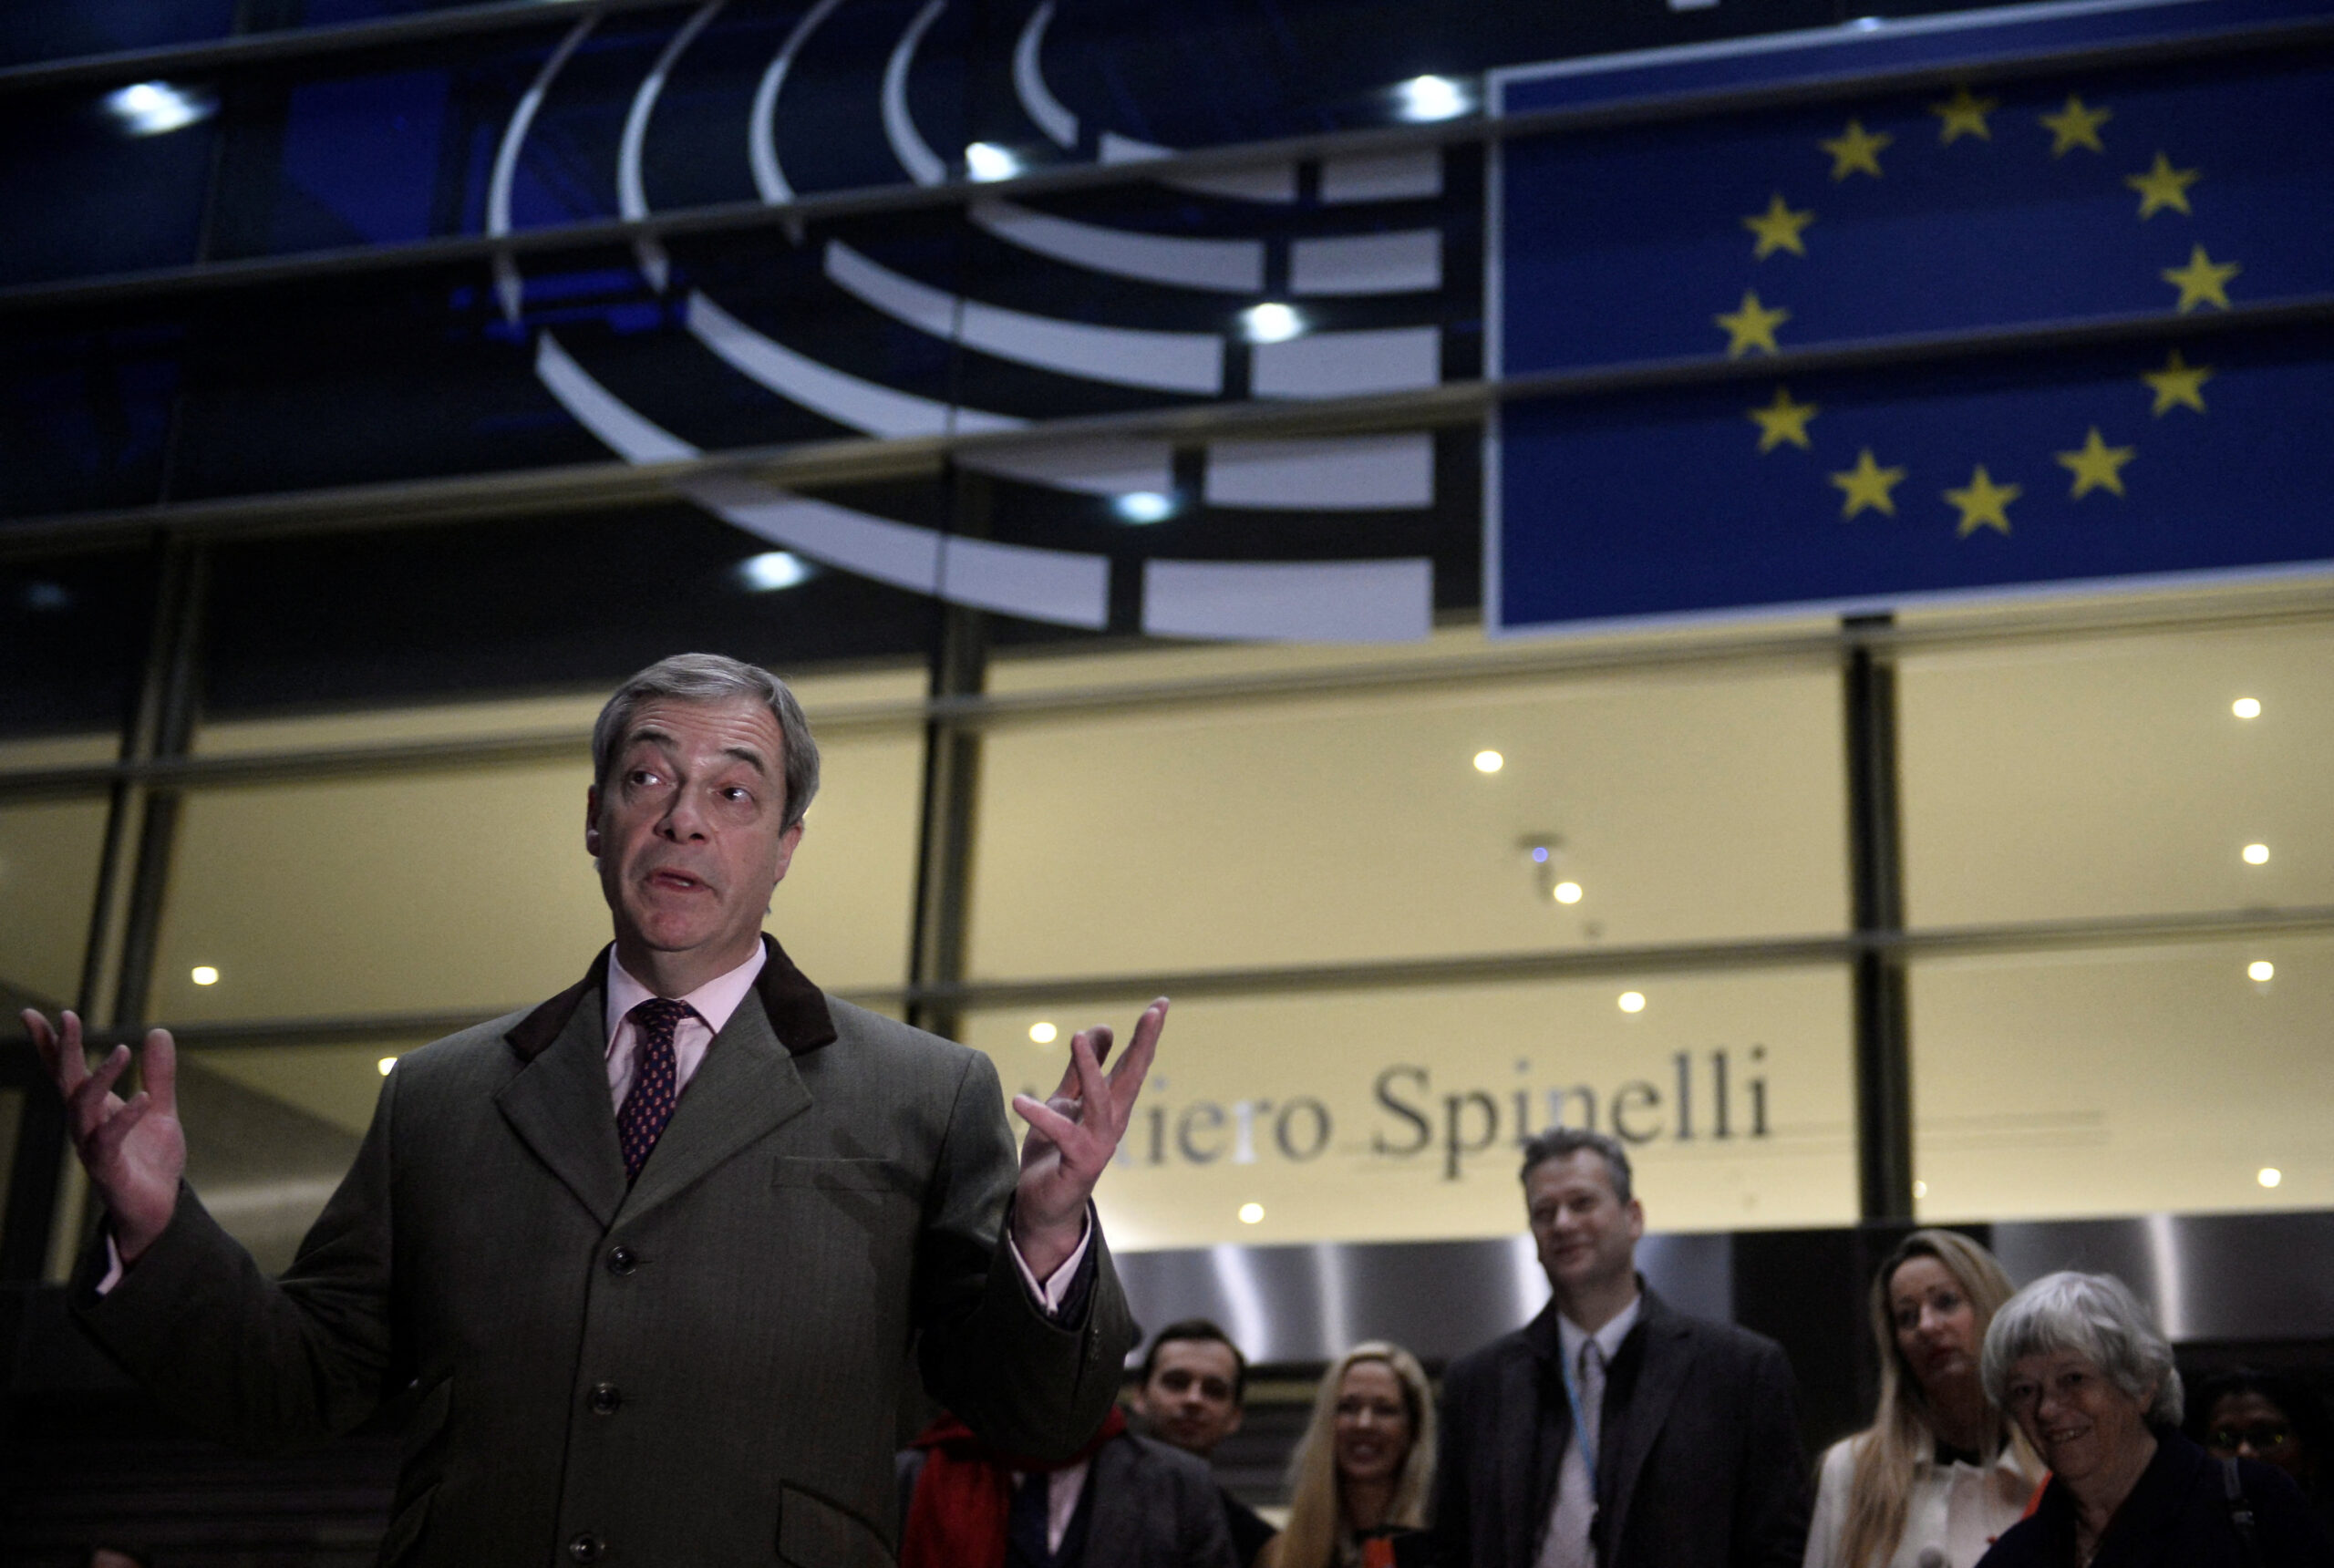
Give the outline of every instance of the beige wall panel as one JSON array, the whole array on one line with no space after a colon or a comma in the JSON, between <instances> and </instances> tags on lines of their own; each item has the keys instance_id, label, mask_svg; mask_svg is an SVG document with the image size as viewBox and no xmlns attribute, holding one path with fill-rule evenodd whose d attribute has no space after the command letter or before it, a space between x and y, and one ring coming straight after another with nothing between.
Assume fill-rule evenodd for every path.
<instances>
[{"instance_id":1,"label":"beige wall panel","mask_svg":"<svg viewBox=\"0 0 2334 1568\"><path fill-rule=\"evenodd\" d=\"M1924 1183L1923 1217L1986 1220L2334 1206L2334 1136L2327 1119L2334 1080L2334 942L2292 939L2081 954L2044 954L1922 963L1912 977L1916 1177ZM2265 985L2247 977L2252 962L2271 962L2275 977ZM2282 1177L2274 1190L2257 1181L2265 1166Z\"/></svg>"},{"instance_id":2,"label":"beige wall panel","mask_svg":"<svg viewBox=\"0 0 2334 1568\"><path fill-rule=\"evenodd\" d=\"M58 1005L71 1005L77 991L99 864L108 807L104 799L28 803L0 808L0 985Z\"/></svg>"},{"instance_id":3,"label":"beige wall panel","mask_svg":"<svg viewBox=\"0 0 2334 1568\"><path fill-rule=\"evenodd\" d=\"M1121 715L1010 725L991 733L985 751L971 934L975 965L981 976L1082 975L1530 950L1838 930L1845 909L1838 684L1830 672L1605 680ZM1529 861L1524 841L1539 832L1563 835L1548 878ZM1585 896L1567 906L1548 897L1554 876L1577 881ZM1471 759L1488 748L1505 757L1497 774L1479 773Z\"/></svg>"},{"instance_id":4,"label":"beige wall panel","mask_svg":"<svg viewBox=\"0 0 2334 1568\"><path fill-rule=\"evenodd\" d=\"M1178 1003L1119 1163L1105 1175L1098 1196L1113 1244L1123 1249L1504 1235L1523 1228L1515 1165L1520 1092L1535 1131L1550 1124L1549 1090L1564 1090L1567 1121L1584 1121L1580 1085L1595 1091L1595 1127L1612 1131L1617 1101L1650 1226L1673 1231L1847 1223L1854 1218L1846 975L1830 970L1327 995ZM1124 1034L1141 1003L987 1013L973 1019L968 1038L996 1059L1007 1091L1049 1091L1061 1072L1073 1025L1108 1020ZM1717 1053L1725 1058L1726 1138L1720 1137ZM1050 1047L1033 1044L1028 1028L1044 1020L1060 1031ZM1679 1137L1679 1054L1687 1072L1686 1138ZM1616 1006L1625 987L1647 999L1634 1016ZM1253 1224L1239 1214L1252 1202L1265 1212Z\"/></svg>"},{"instance_id":5,"label":"beige wall panel","mask_svg":"<svg viewBox=\"0 0 2334 1568\"><path fill-rule=\"evenodd\" d=\"M570 985L609 934L607 913L582 841L587 767L554 765L193 793L188 799L155 987L158 1016L191 1020L474 1009L484 1015L523 1005ZM791 872L780 890L769 923L805 970L828 987L897 985L904 972L921 746L914 731L848 737L824 747L825 779ZM189 977L196 965L218 968L218 984L198 987Z\"/></svg>"},{"instance_id":6,"label":"beige wall panel","mask_svg":"<svg viewBox=\"0 0 2334 1568\"><path fill-rule=\"evenodd\" d=\"M2314 625L2236 633L2192 633L1923 655L1905 661L1901 685L1908 905L1915 924L1937 925L2334 903L2334 628ZM2267 865L2246 865L2240 851L2253 841L2270 846ZM2259 717L2238 719L2231 703L2245 696L2261 702Z\"/></svg>"}]
</instances>

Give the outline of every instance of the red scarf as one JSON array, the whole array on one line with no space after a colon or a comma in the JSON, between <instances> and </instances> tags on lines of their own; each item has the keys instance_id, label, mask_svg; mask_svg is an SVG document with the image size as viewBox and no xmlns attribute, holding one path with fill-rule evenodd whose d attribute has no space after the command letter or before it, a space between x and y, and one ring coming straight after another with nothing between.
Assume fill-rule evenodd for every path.
<instances>
[{"instance_id":1,"label":"red scarf","mask_svg":"<svg viewBox=\"0 0 2334 1568\"><path fill-rule=\"evenodd\" d=\"M1002 1568L1006 1561L1012 1480L1014 1471L1051 1473L1088 1461L1101 1446L1127 1429L1124 1413L1114 1404L1098 1434L1078 1452L1059 1461L1042 1462L997 1455L955 1417L944 1414L914 1439L912 1446L924 1452L924 1463L914 1488L903 1536L899 1568Z\"/></svg>"}]
</instances>

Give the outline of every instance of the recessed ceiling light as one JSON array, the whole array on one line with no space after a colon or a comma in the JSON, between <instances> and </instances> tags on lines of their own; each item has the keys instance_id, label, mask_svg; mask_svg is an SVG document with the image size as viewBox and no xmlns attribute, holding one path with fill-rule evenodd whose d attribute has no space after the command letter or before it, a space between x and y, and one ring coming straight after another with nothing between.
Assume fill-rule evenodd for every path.
<instances>
[{"instance_id":1,"label":"recessed ceiling light","mask_svg":"<svg viewBox=\"0 0 2334 1568\"><path fill-rule=\"evenodd\" d=\"M1617 1004L1620 1009L1626 1013L1634 1014L1641 1012L1647 1005L1647 999L1641 993L1634 991L1621 993Z\"/></svg>"},{"instance_id":2,"label":"recessed ceiling light","mask_svg":"<svg viewBox=\"0 0 2334 1568\"><path fill-rule=\"evenodd\" d=\"M216 99L200 90L183 89L160 80L130 84L105 96L104 106L128 135L141 137L167 133L207 119L217 110Z\"/></svg>"},{"instance_id":3,"label":"recessed ceiling light","mask_svg":"<svg viewBox=\"0 0 2334 1568\"><path fill-rule=\"evenodd\" d=\"M1495 749L1485 749L1476 753L1472 760L1475 769L1487 775L1499 772L1503 766L1503 755ZM1535 854L1535 860L1543 858Z\"/></svg>"},{"instance_id":4,"label":"recessed ceiling light","mask_svg":"<svg viewBox=\"0 0 2334 1568\"><path fill-rule=\"evenodd\" d=\"M1022 160L1008 149L986 141L975 141L965 148L965 160L968 175L973 181L986 182L1010 179L1023 171Z\"/></svg>"},{"instance_id":5,"label":"recessed ceiling light","mask_svg":"<svg viewBox=\"0 0 2334 1568\"><path fill-rule=\"evenodd\" d=\"M1238 1216L1242 1222L1248 1224L1259 1223L1265 1216L1265 1210L1261 1204L1252 1202L1242 1205L1238 1211Z\"/></svg>"},{"instance_id":6,"label":"recessed ceiling light","mask_svg":"<svg viewBox=\"0 0 2334 1568\"><path fill-rule=\"evenodd\" d=\"M2257 866L2266 864L2270 857L2268 847L2262 843L2252 843L2245 846L2242 851L2242 857L2246 863Z\"/></svg>"},{"instance_id":7,"label":"recessed ceiling light","mask_svg":"<svg viewBox=\"0 0 2334 1568\"><path fill-rule=\"evenodd\" d=\"M750 592L768 592L790 588L809 580L815 573L810 563L791 552L780 551L759 553L740 562L735 569L735 575L741 585Z\"/></svg>"},{"instance_id":8,"label":"recessed ceiling light","mask_svg":"<svg viewBox=\"0 0 2334 1568\"><path fill-rule=\"evenodd\" d=\"M1415 123L1432 122L1460 117L1474 107L1473 96L1463 82L1436 75L1421 75L1399 84L1394 89L1395 111L1398 119Z\"/></svg>"},{"instance_id":9,"label":"recessed ceiling light","mask_svg":"<svg viewBox=\"0 0 2334 1568\"><path fill-rule=\"evenodd\" d=\"M2275 1167L2265 1167L2257 1171L2257 1182L2265 1189L2274 1189L2282 1182L2282 1171Z\"/></svg>"},{"instance_id":10,"label":"recessed ceiling light","mask_svg":"<svg viewBox=\"0 0 2334 1568\"><path fill-rule=\"evenodd\" d=\"M2250 719L2259 717L2263 707L2257 699L2250 696L2244 696L2235 700L2232 705L2232 713L2240 719Z\"/></svg>"},{"instance_id":11,"label":"recessed ceiling light","mask_svg":"<svg viewBox=\"0 0 2334 1568\"><path fill-rule=\"evenodd\" d=\"M1112 501L1113 510L1121 520L1133 524L1150 524L1162 521L1173 514L1177 509L1175 499L1170 495L1154 491L1135 491L1118 495Z\"/></svg>"},{"instance_id":12,"label":"recessed ceiling light","mask_svg":"<svg viewBox=\"0 0 2334 1568\"><path fill-rule=\"evenodd\" d=\"M389 1075L397 1064L398 1057L392 1056L378 1058L377 1065L379 1075L385 1077Z\"/></svg>"},{"instance_id":13,"label":"recessed ceiling light","mask_svg":"<svg viewBox=\"0 0 2334 1568\"><path fill-rule=\"evenodd\" d=\"M2275 967L2272 962L2266 960L2255 960L2247 965L2247 974L2249 978L2257 982L2267 982L2273 979L2275 975Z\"/></svg>"},{"instance_id":14,"label":"recessed ceiling light","mask_svg":"<svg viewBox=\"0 0 2334 1568\"><path fill-rule=\"evenodd\" d=\"M194 966L191 970L190 977L194 985L205 986L214 985L220 980L220 972L216 967L205 965Z\"/></svg>"},{"instance_id":15,"label":"recessed ceiling light","mask_svg":"<svg viewBox=\"0 0 2334 1568\"><path fill-rule=\"evenodd\" d=\"M1583 896L1583 890L1580 884L1571 880L1557 882L1553 890L1553 895L1556 902L1569 905L1579 903Z\"/></svg>"},{"instance_id":16,"label":"recessed ceiling light","mask_svg":"<svg viewBox=\"0 0 2334 1568\"><path fill-rule=\"evenodd\" d=\"M1925 1198L1927 1194L1927 1186L1924 1181L1916 1180L1913 1185L1913 1194L1916 1199Z\"/></svg>"},{"instance_id":17,"label":"recessed ceiling light","mask_svg":"<svg viewBox=\"0 0 2334 1568\"><path fill-rule=\"evenodd\" d=\"M1240 313L1244 334L1251 343L1268 344L1288 341L1303 334L1306 325L1304 317L1288 304L1268 301Z\"/></svg>"},{"instance_id":18,"label":"recessed ceiling light","mask_svg":"<svg viewBox=\"0 0 2334 1568\"><path fill-rule=\"evenodd\" d=\"M1032 1042L1040 1045L1049 1045L1059 1037L1056 1026L1050 1022L1042 1020L1030 1025L1028 1031L1028 1037Z\"/></svg>"}]
</instances>

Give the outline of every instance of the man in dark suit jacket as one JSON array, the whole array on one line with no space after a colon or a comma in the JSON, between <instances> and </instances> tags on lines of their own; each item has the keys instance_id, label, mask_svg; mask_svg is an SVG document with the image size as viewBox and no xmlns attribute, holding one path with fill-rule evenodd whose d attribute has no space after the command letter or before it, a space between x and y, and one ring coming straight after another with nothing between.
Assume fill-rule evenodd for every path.
<instances>
[{"instance_id":1,"label":"man in dark suit jacket","mask_svg":"<svg viewBox=\"0 0 2334 1568\"><path fill-rule=\"evenodd\" d=\"M1781 1347L1761 1336L1677 1312L1647 1288L1634 1268L1634 1248L1645 1227L1625 1150L1610 1137L1562 1127L1526 1143L1523 1176L1531 1229L1554 1298L1531 1325L1452 1363L1445 1380L1433 1524L1441 1568L1799 1568L1807 1532L1806 1473L1796 1427L1792 1377Z\"/></svg>"},{"instance_id":2,"label":"man in dark suit jacket","mask_svg":"<svg viewBox=\"0 0 2334 1568\"><path fill-rule=\"evenodd\" d=\"M800 1563L811 1568L871 1568L892 1560L893 1421L912 1343L930 1388L1003 1449L1047 1459L1077 1450L1108 1413L1133 1329L1090 1205L1156 1045L1164 1004L1150 1009L1107 1079L1108 1030L1080 1033L1056 1098L1014 1101L1032 1130L1017 1164L997 1074L986 1057L823 995L759 930L817 785L817 750L791 693L763 671L710 655L680 655L643 671L611 698L595 730L585 836L611 909L615 938L577 985L548 1002L407 1054L388 1077L357 1160L281 1280L267 1280L185 1187L168 1033L147 1037L142 1093L117 1096L126 1047L89 1072L75 1020L27 1019L67 1101L76 1147L108 1213L104 1239L74 1284L81 1324L182 1419L234 1442L284 1448L348 1429L390 1396L411 1396L386 1563Z\"/></svg>"}]
</instances>

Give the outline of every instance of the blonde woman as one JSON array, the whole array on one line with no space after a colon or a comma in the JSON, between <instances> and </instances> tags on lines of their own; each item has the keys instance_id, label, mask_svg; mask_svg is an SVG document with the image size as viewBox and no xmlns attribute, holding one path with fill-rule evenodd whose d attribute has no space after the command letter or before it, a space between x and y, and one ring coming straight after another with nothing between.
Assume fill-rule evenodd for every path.
<instances>
[{"instance_id":1,"label":"blonde woman","mask_svg":"<svg viewBox=\"0 0 2334 1568\"><path fill-rule=\"evenodd\" d=\"M1331 1367L1323 1378L1308 1427L1291 1463L1292 1504L1286 1528L1259 1557L1259 1568L1357 1568L1364 1562L1363 1540L1374 1532L1423 1529L1435 1449L1433 1400L1425 1373L1411 1353L1389 1342L1372 1341L1357 1346Z\"/></svg>"},{"instance_id":2,"label":"blonde woman","mask_svg":"<svg viewBox=\"0 0 2334 1568\"><path fill-rule=\"evenodd\" d=\"M1824 1456L1804 1568L1972 1568L1998 1537L2019 1520L2040 1480L2040 1467L2008 1417L1988 1399L1981 1374L1982 1347L1993 1315L2013 1294L2012 1284L1990 1253L1950 1231L1921 1230L1902 1242L1876 1274L1871 1295L1872 1324L1882 1358L1881 1389L1874 1426L1833 1446Z\"/></svg>"}]
</instances>

